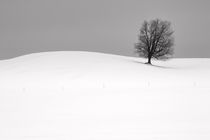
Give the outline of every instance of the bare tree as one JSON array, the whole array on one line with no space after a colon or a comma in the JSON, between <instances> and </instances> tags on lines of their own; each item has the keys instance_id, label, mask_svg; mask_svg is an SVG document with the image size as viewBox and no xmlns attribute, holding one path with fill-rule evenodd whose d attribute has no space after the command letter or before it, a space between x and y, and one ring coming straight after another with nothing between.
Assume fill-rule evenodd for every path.
<instances>
[{"instance_id":1,"label":"bare tree","mask_svg":"<svg viewBox=\"0 0 210 140\"><path fill-rule=\"evenodd\" d=\"M170 22L166 21L163 21L159 19L154 19L156 20L151 20L150 22L144 21L144 22L140 30L139 41L139 43L136 43L135 46L136 51L139 55L141 57L147 58L148 60L147 64L151 64L151 60L152 58L160 60L166 60L172 57L173 53L173 51L174 39L172 35L173 33Z\"/></svg>"}]
</instances>

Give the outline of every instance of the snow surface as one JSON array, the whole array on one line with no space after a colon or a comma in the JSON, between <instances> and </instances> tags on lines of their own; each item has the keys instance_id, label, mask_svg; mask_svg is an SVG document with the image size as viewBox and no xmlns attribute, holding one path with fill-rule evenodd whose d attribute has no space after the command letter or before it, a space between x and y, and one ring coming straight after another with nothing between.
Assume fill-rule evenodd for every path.
<instances>
[{"instance_id":1,"label":"snow surface","mask_svg":"<svg viewBox=\"0 0 210 140\"><path fill-rule=\"evenodd\" d=\"M90 52L59 52L53 52L39 53L27 55L8 60L4 60L0 61L0 139L3 140L210 140L210 59L175 59L164 62L153 61L155 66L152 66L143 64L146 60L140 58L120 56L114 55Z\"/></svg>"}]
</instances>

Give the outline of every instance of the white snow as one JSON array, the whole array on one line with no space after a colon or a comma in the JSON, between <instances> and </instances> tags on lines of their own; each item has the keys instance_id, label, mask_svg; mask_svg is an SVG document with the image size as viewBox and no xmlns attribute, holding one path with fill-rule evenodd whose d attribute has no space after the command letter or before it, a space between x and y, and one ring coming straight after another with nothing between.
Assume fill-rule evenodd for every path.
<instances>
[{"instance_id":1,"label":"white snow","mask_svg":"<svg viewBox=\"0 0 210 140\"><path fill-rule=\"evenodd\" d=\"M51 52L31 54L7 60L0 60L0 139L3 140L210 140L210 59L174 59L165 62L153 61L155 66L143 64L146 60L140 58L120 56L114 55L90 52L78 52L80 51L64 52Z\"/></svg>"}]
</instances>

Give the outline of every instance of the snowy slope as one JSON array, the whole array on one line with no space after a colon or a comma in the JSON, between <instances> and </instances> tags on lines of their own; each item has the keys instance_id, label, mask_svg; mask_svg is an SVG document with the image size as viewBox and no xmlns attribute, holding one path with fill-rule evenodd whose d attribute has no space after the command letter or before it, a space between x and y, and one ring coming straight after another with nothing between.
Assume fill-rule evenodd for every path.
<instances>
[{"instance_id":1,"label":"snowy slope","mask_svg":"<svg viewBox=\"0 0 210 140\"><path fill-rule=\"evenodd\" d=\"M210 59L175 59L164 62L153 62L156 66L144 65L145 59L129 57L89 52L51 52L32 54L19 57L13 59L0 61L0 139L9 140L20 140L24 139L43 140L140 140L201 140L210 140Z\"/></svg>"}]
</instances>

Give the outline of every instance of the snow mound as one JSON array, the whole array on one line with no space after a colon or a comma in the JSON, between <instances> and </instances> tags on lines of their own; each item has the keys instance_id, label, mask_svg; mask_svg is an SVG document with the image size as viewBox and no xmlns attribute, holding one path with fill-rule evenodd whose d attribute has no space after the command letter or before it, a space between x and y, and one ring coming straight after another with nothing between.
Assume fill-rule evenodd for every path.
<instances>
[{"instance_id":1,"label":"snow mound","mask_svg":"<svg viewBox=\"0 0 210 140\"><path fill-rule=\"evenodd\" d=\"M16 85L19 87L30 86L36 86L46 88L49 86L55 86L76 88L79 86L85 88L99 88L104 87L109 88L130 87L135 88L148 86L155 87L163 87L167 86L174 87L187 87L191 86L208 87L210 64L210 59L175 59L164 62L154 62L154 66L144 65L145 60L140 58L129 57L106 54L99 53L74 51L70 52L64 52L49 52L32 54L0 62L0 84L5 86L9 84Z\"/></svg>"},{"instance_id":2,"label":"snow mound","mask_svg":"<svg viewBox=\"0 0 210 140\"><path fill-rule=\"evenodd\" d=\"M0 61L0 139L3 140L106 140L210 140L210 80L210 59L175 59L164 62L154 61L154 66L143 64L146 60L139 58L120 56L107 54L88 52L47 52L27 55L8 60Z\"/></svg>"}]
</instances>

